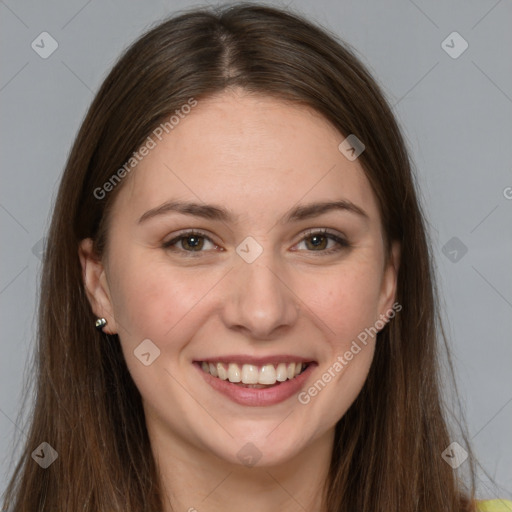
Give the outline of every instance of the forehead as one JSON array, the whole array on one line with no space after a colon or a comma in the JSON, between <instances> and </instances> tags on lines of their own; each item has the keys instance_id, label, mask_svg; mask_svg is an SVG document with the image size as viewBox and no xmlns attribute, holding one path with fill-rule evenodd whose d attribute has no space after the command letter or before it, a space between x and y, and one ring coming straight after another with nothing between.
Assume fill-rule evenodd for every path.
<instances>
[{"instance_id":1,"label":"forehead","mask_svg":"<svg viewBox=\"0 0 512 512\"><path fill-rule=\"evenodd\" d=\"M189 114L183 116L168 134L164 133L160 140L153 136L155 146L137 165L128 178L113 211L128 207L134 216L171 199L184 199L221 204L242 215L277 214L300 202L346 199L363 206L370 216L378 216L378 209L369 183L362 168L357 161L350 161L339 151L338 146L345 137L321 115L309 108L281 101L272 97L250 94L239 91L226 91L215 96L199 101Z\"/></svg>"}]
</instances>

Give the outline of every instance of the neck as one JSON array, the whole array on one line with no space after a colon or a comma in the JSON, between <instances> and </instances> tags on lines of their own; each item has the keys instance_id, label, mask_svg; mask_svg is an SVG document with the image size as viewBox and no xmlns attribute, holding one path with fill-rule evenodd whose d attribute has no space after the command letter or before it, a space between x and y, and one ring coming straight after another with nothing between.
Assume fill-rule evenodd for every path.
<instances>
[{"instance_id":1,"label":"neck","mask_svg":"<svg viewBox=\"0 0 512 512\"><path fill-rule=\"evenodd\" d=\"M163 512L185 511L190 512L238 512L242 510L264 510L268 512L290 512L300 510L323 512L322 507L323 491L329 468L334 438L334 429L330 430L314 441L291 459L277 465L262 467L257 466L249 467L232 463L174 436L154 428L148 428L154 457L159 475L163 499Z\"/></svg>"}]
</instances>

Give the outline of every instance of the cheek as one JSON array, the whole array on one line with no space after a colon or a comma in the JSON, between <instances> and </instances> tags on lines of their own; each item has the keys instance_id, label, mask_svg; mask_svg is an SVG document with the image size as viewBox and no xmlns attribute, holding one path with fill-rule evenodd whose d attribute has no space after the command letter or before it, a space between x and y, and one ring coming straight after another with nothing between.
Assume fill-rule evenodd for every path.
<instances>
[{"instance_id":1,"label":"cheek","mask_svg":"<svg viewBox=\"0 0 512 512\"><path fill-rule=\"evenodd\" d=\"M380 275L369 266L357 268L355 265L332 273L328 278L316 279L317 286L309 296L307 304L312 313L311 318L317 317L321 320L317 324L322 330L325 342L323 346L322 357L315 379L298 395L299 402L305 406L309 412L305 421L321 431L327 426L334 426L355 401L364 385L373 359L375 346L373 334L371 330L378 318L378 306ZM317 423L321 417L321 428Z\"/></svg>"},{"instance_id":2,"label":"cheek","mask_svg":"<svg viewBox=\"0 0 512 512\"><path fill-rule=\"evenodd\" d=\"M325 324L324 331L328 332L331 342L342 348L366 328L372 327L379 316L378 310L380 286L380 276L374 266L354 266L341 267L327 275L320 277L310 278L303 282L301 296L306 297L305 302L310 310Z\"/></svg>"},{"instance_id":3,"label":"cheek","mask_svg":"<svg viewBox=\"0 0 512 512\"><path fill-rule=\"evenodd\" d=\"M119 321L119 331L125 331L124 339L129 338L131 345L148 337L164 349L170 340L187 339L186 327L195 324L192 319L204 315L209 303L208 294L220 283L227 272L226 268L212 268L208 272L194 267L173 267L159 255L151 259L145 251L125 251L125 257L117 259L118 264L115 269L113 301L115 318ZM378 317L378 306L380 279L377 261L360 258L332 268L317 269L313 272L293 271L289 274L290 286L299 296L305 307L304 314L319 321L318 326L335 343L343 343L355 337L366 328L372 326ZM177 328L180 336L175 335Z\"/></svg>"},{"instance_id":4,"label":"cheek","mask_svg":"<svg viewBox=\"0 0 512 512\"><path fill-rule=\"evenodd\" d=\"M197 315L200 310L198 306L202 299L214 284L215 276L196 277L179 269L174 269L164 262L149 258L147 254L143 258L127 257L116 267L115 290L113 295L114 311L124 357L131 375L145 401L152 405L155 410L164 410L176 402L177 397L182 396L182 388L170 375L178 364L182 350L197 329ZM158 357L146 367L136 356L143 341L148 339L158 348ZM154 348L149 344L150 357L152 360ZM169 390L164 396L156 390Z\"/></svg>"},{"instance_id":5,"label":"cheek","mask_svg":"<svg viewBox=\"0 0 512 512\"><path fill-rule=\"evenodd\" d=\"M151 339L163 350L170 348L179 349L180 339L186 340L189 334L187 330L193 325L198 326L192 321L201 310L200 303L222 278L225 271L217 269L210 272L198 271L191 268L173 268L165 259L149 256L142 251L139 255L124 258L116 269L115 290L113 297L115 319L119 321L119 330L124 333L123 344L132 346L147 338Z\"/></svg>"}]
</instances>

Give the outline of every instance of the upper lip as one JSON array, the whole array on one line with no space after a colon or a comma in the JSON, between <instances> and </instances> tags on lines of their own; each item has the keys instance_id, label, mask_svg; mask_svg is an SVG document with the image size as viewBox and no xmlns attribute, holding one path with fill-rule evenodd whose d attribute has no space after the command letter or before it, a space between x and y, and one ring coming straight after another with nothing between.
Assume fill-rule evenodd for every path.
<instances>
[{"instance_id":1,"label":"upper lip","mask_svg":"<svg viewBox=\"0 0 512 512\"><path fill-rule=\"evenodd\" d=\"M211 357L206 357L195 361L198 362L221 362L241 364L248 364L256 366L262 366L266 364L293 363L311 363L315 361L310 358L302 357L296 355L283 354L279 355L273 355L257 357L253 357L246 355L227 355Z\"/></svg>"}]
</instances>

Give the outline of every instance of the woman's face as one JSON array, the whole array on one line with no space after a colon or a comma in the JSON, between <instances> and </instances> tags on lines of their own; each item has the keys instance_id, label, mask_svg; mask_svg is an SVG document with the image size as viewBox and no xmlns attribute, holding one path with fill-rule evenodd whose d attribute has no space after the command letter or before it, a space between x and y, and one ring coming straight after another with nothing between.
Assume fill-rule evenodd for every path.
<instances>
[{"instance_id":1,"label":"woman's face","mask_svg":"<svg viewBox=\"0 0 512 512\"><path fill-rule=\"evenodd\" d=\"M334 426L354 401L364 383L373 357L375 339L365 329L380 328L395 299L397 246L387 267L377 202L358 160L349 161L337 148L345 138L316 112L266 97L228 91L201 102L159 141L131 172L114 202L108 236L108 247L101 263L94 260L88 239L81 244L81 256L89 296L95 313L109 320L105 332L118 333L129 370L142 396L148 428L153 438L172 440L175 445L212 454L236 464L274 465L291 459L316 441L331 435ZM229 382L241 379L247 382L278 382L254 387ZM294 376L302 367L290 363L308 363L302 375ZM213 376L203 370L211 362Z\"/></svg>"}]
</instances>

